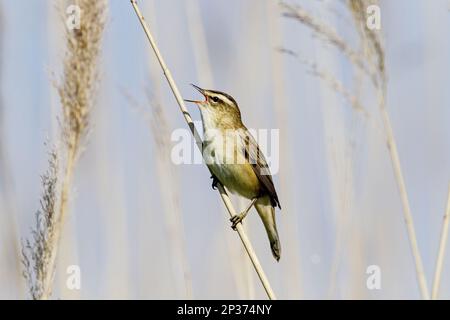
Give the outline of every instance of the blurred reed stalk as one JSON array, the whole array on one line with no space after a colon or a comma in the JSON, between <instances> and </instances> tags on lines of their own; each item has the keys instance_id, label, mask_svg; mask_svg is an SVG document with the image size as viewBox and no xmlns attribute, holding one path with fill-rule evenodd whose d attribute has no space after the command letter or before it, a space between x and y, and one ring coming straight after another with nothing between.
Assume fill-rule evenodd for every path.
<instances>
[{"instance_id":1,"label":"blurred reed stalk","mask_svg":"<svg viewBox=\"0 0 450 320\"><path fill-rule=\"evenodd\" d=\"M372 31L367 28L366 11L370 5L379 5L378 0L347 0L343 2L347 7L352 16L358 35L361 46L363 50L359 52L353 49L334 29L318 19L314 17L299 5L292 5L282 2L281 5L285 10L284 16L298 21L310 29L323 40L330 44L346 57L354 66L362 71L371 82L374 88L384 128L385 136L395 177L399 191L403 210L403 214L408 233L408 237L415 265L417 279L421 295L423 299L429 299L429 293L422 260L419 249L407 192L395 138L389 115L386 108L386 101L387 81L385 65L385 55L383 45L383 40L379 31Z\"/></svg>"},{"instance_id":2,"label":"blurred reed stalk","mask_svg":"<svg viewBox=\"0 0 450 320\"><path fill-rule=\"evenodd\" d=\"M169 85L183 115L193 135L198 148L202 153L202 141L196 129L193 121L185 106L184 101L173 79L170 71L167 67L153 37L137 4L136 0L130 0L131 3L148 39ZM236 229L247 252L259 277L262 284L267 294L270 299L276 299L275 295L258 259L252 245L243 228L242 224L238 224ZM222 199L227 209L230 217L232 217L237 214L232 204L230 199L223 186L219 183L217 186Z\"/></svg>"},{"instance_id":3,"label":"blurred reed stalk","mask_svg":"<svg viewBox=\"0 0 450 320\"><path fill-rule=\"evenodd\" d=\"M198 0L192 0L185 5L188 28L191 43L193 44L192 49L200 87L215 89L214 78L211 66L203 21ZM245 251L243 248L237 259L229 259L232 266L234 282L237 288L243 298L254 299L255 291L253 277L253 273L250 261L246 257ZM245 208L246 204L243 198L239 197L236 204L241 208ZM228 237L226 243L230 258L233 251ZM249 224L242 224L247 234L249 233ZM226 207L222 209L226 215Z\"/></svg>"},{"instance_id":4,"label":"blurred reed stalk","mask_svg":"<svg viewBox=\"0 0 450 320\"><path fill-rule=\"evenodd\" d=\"M283 44L283 32L280 19L281 8L277 3L271 0L266 0L266 10L271 67L271 74L273 93L273 106L276 125L280 132L279 142L280 156L279 172L280 192L283 196L283 210L289 214L284 215L284 240L285 252L290 253L284 256L287 262L282 265L289 277L283 277L288 297L298 299L302 297L301 276L301 269L300 246L298 238L299 230L299 220L293 200L295 197L293 194L294 189L289 185L293 182L291 173L295 171L293 164L295 144L289 132L290 126L289 116L287 110L289 103L287 97L284 58L277 49Z\"/></svg>"},{"instance_id":5,"label":"blurred reed stalk","mask_svg":"<svg viewBox=\"0 0 450 320\"><path fill-rule=\"evenodd\" d=\"M432 294L431 299L438 299L440 283L441 283L441 278L442 270L448 237L448 231L450 216L450 183L449 183L446 209L443 217L443 221L442 225L440 241L436 263L433 283L432 290Z\"/></svg>"},{"instance_id":6,"label":"blurred reed stalk","mask_svg":"<svg viewBox=\"0 0 450 320\"><path fill-rule=\"evenodd\" d=\"M170 161L170 133L167 118L163 109L160 104L149 97L150 106L152 107L151 127L157 150L157 170L159 177L160 190L161 190L169 240L172 251L172 255L175 259L172 260L175 275L177 271L175 267L181 267L182 275L184 282L184 298L189 299L193 299L192 279L190 267L185 245L185 237L183 219L180 203L179 184L175 173Z\"/></svg>"},{"instance_id":7,"label":"blurred reed stalk","mask_svg":"<svg viewBox=\"0 0 450 320\"><path fill-rule=\"evenodd\" d=\"M61 83L56 85L62 108L61 131L61 147L56 151L52 151L49 163L49 176L62 174L61 178L54 178L43 179L44 197L52 197L59 201L50 208L42 208L44 215L37 213L38 226L33 231L34 237L27 244L24 249L24 263L27 270L31 269L36 272L35 283L29 285L30 293L33 299L50 299L52 292L54 276L62 230L68 213L68 204L76 162L82 150L82 140L87 133L89 126L89 118L90 112L95 103L95 99L98 77L97 65L105 22L107 5L105 0L92 1L88 0L79 0L74 3L80 8L80 25L66 31L66 54L63 64L63 74ZM61 183L58 197L55 196L55 189L51 187L52 195L48 193L49 183L57 180ZM56 167L57 159L61 164L62 173L57 173ZM40 216L46 217L50 220L42 225ZM29 256L34 258L27 261Z\"/></svg>"},{"instance_id":8,"label":"blurred reed stalk","mask_svg":"<svg viewBox=\"0 0 450 320\"><path fill-rule=\"evenodd\" d=\"M0 243L3 243L0 247L0 281L5 292L11 295L7 298L15 298L23 293L23 278L21 277L20 266L21 255L20 254L20 245L18 241L17 216L17 212L15 202L14 185L14 181L11 175L11 166L9 157L7 152L6 141L7 131L6 133L5 108L2 89L3 84L4 46L5 24L2 5L0 8Z\"/></svg>"},{"instance_id":9,"label":"blurred reed stalk","mask_svg":"<svg viewBox=\"0 0 450 320\"><path fill-rule=\"evenodd\" d=\"M180 203L179 184L175 170L170 164L170 134L168 120L164 110L159 103L160 99L147 95L148 102L147 104L151 106L151 110L145 108L125 91L124 95L135 110L140 113L149 125L157 152L157 165L155 170L158 176L160 190L170 248L172 257L172 274L175 279L179 273L178 267L181 268L184 285L183 294L184 299L193 299L192 279L188 256L185 244L185 237L182 213ZM154 76L154 71L151 67L150 74L152 79L158 81Z\"/></svg>"},{"instance_id":10,"label":"blurred reed stalk","mask_svg":"<svg viewBox=\"0 0 450 320\"><path fill-rule=\"evenodd\" d=\"M173 259L171 264L173 276L176 280L181 272L182 280L175 282L182 284L182 288L179 289L183 298L192 300L193 296L192 275L186 246L185 235L185 229L180 201L180 192L178 175L170 160L170 145L171 147L169 124L165 109L161 106L162 98L161 88L162 82L158 66L152 63L150 53L148 63L150 79L152 83L153 91L152 95L147 94L148 102L152 110L144 109L142 111L147 113L150 127L156 150L156 170L158 177L167 232L169 245ZM153 1L149 1L147 4L148 13L152 14L151 21L156 21L156 15ZM152 26L156 29L156 22Z\"/></svg>"}]
</instances>

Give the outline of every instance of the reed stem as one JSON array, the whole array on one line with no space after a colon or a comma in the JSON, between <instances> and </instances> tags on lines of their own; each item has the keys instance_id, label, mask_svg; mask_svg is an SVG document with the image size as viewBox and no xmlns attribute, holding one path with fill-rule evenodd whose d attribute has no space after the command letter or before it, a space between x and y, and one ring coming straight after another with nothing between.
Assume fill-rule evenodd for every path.
<instances>
[{"instance_id":1,"label":"reed stem","mask_svg":"<svg viewBox=\"0 0 450 320\"><path fill-rule=\"evenodd\" d=\"M403 209L403 214L408 234L409 241L415 264L416 274L421 295L424 300L429 300L430 297L423 264L415 230L413 218L409 202L408 195L401 167L399 154L390 119L385 106L384 94L385 90L382 90L379 94L379 105L384 125L388 148L401 200Z\"/></svg>"},{"instance_id":2,"label":"reed stem","mask_svg":"<svg viewBox=\"0 0 450 320\"><path fill-rule=\"evenodd\" d=\"M446 210L443 218L443 222L441 231L440 246L439 244L438 256L436 262L435 272L432 289L432 299L434 300L438 298L440 283L443 264L445 253L448 236L448 231L450 216L450 184L449 182L447 201Z\"/></svg>"}]
</instances>

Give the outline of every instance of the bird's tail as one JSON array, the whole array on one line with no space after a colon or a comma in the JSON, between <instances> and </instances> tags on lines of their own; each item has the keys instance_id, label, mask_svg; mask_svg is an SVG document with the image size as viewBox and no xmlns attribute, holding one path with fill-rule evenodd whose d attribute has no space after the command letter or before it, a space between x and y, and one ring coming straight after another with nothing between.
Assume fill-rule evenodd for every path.
<instances>
[{"instance_id":1,"label":"bird's tail","mask_svg":"<svg viewBox=\"0 0 450 320\"><path fill-rule=\"evenodd\" d=\"M273 255L276 260L279 261L281 254L281 247L275 219L275 208L271 204L269 196L265 196L258 199L255 203L255 207L259 215L262 220L267 233L269 239L272 252Z\"/></svg>"}]
</instances>

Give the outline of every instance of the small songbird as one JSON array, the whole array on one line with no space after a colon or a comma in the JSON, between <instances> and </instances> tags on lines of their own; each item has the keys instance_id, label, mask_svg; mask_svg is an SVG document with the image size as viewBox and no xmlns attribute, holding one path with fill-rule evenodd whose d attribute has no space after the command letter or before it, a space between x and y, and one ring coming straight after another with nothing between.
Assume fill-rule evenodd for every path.
<instances>
[{"instance_id":1,"label":"small songbird","mask_svg":"<svg viewBox=\"0 0 450 320\"><path fill-rule=\"evenodd\" d=\"M263 223L267 233L274 258L279 261L281 253L281 247L275 219L275 206L281 207L267 163L256 141L242 122L240 110L235 100L228 94L217 91L203 89L197 86L193 85L204 97L205 101L185 100L197 104L201 113L204 134L203 151L203 156L213 175L213 189L218 181L231 192L251 200L249 206L241 213L231 218L233 230L245 217L251 208L255 207Z\"/></svg>"}]
</instances>

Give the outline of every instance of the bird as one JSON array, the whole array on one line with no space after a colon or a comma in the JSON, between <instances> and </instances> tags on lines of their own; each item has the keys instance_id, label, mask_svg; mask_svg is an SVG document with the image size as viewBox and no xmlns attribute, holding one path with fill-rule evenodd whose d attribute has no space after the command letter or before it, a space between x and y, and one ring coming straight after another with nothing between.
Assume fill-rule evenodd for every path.
<instances>
[{"instance_id":1,"label":"bird","mask_svg":"<svg viewBox=\"0 0 450 320\"><path fill-rule=\"evenodd\" d=\"M282 209L267 162L257 142L243 123L239 107L235 99L228 94L220 91L203 89L193 84L191 85L204 96L205 101L184 99L185 101L195 103L200 111L204 135L202 149L204 159L211 172L213 181L212 186L214 190L219 182L230 192L251 200L249 205L240 214L233 216L231 220L233 230L246 217L253 205L262 221L268 237L273 257L279 262L281 255L281 246L275 218L275 207Z\"/></svg>"}]
</instances>

